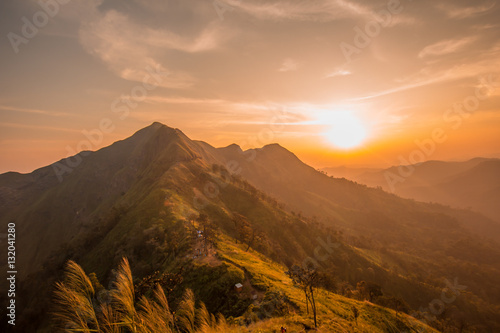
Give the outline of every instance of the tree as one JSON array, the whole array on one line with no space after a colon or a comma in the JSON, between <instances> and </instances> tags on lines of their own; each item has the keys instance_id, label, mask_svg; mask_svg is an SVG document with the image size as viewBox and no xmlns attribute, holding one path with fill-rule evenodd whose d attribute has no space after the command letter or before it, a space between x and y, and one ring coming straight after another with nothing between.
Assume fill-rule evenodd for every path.
<instances>
[{"instance_id":1,"label":"tree","mask_svg":"<svg viewBox=\"0 0 500 333\"><path fill-rule=\"evenodd\" d=\"M320 282L319 275L316 269L310 267L304 268L293 264L292 268L285 274L289 275L295 285L299 286L303 291L305 296L306 304L306 310L309 314L309 309L308 305L310 304L313 315L315 327L317 328L317 310L314 295L314 291Z\"/></svg>"},{"instance_id":2,"label":"tree","mask_svg":"<svg viewBox=\"0 0 500 333\"><path fill-rule=\"evenodd\" d=\"M353 304L351 309L353 313L353 316L357 327L357 319L359 316L359 311L356 307L356 305L355 307Z\"/></svg>"},{"instance_id":3,"label":"tree","mask_svg":"<svg viewBox=\"0 0 500 333\"><path fill-rule=\"evenodd\" d=\"M247 247L245 251L246 252L257 243L265 239L265 235L263 231L259 228L257 227L253 227L252 230L251 235L247 240L246 242L248 246Z\"/></svg>"},{"instance_id":4,"label":"tree","mask_svg":"<svg viewBox=\"0 0 500 333\"><path fill-rule=\"evenodd\" d=\"M371 303L376 298L383 295L381 288L381 286L375 283L371 282L368 282L362 281L357 284L357 289L359 293L360 297L360 299L368 299Z\"/></svg>"},{"instance_id":5,"label":"tree","mask_svg":"<svg viewBox=\"0 0 500 333\"><path fill-rule=\"evenodd\" d=\"M341 295L347 297L352 297L353 293L352 291L353 287L347 282L345 281L343 281L338 284L337 292Z\"/></svg>"},{"instance_id":6,"label":"tree","mask_svg":"<svg viewBox=\"0 0 500 333\"><path fill-rule=\"evenodd\" d=\"M410 309L409 305L402 299L398 297L390 296L378 296L376 302L377 304L393 309L396 311L396 318L398 317L398 313L404 312L407 313Z\"/></svg>"},{"instance_id":7,"label":"tree","mask_svg":"<svg viewBox=\"0 0 500 333\"><path fill-rule=\"evenodd\" d=\"M246 243L247 240L251 237L252 229L250 224L246 218L239 214L235 213L233 214L233 218L232 220L235 226L236 234L236 244L239 240L242 243Z\"/></svg>"},{"instance_id":8,"label":"tree","mask_svg":"<svg viewBox=\"0 0 500 333\"><path fill-rule=\"evenodd\" d=\"M403 299L395 297L392 297L390 298L392 307L396 312L396 319L397 317L399 312L408 312L410 308L409 306Z\"/></svg>"},{"instance_id":9,"label":"tree","mask_svg":"<svg viewBox=\"0 0 500 333\"><path fill-rule=\"evenodd\" d=\"M135 285L136 298L149 292L154 290L158 286L162 287L167 297L173 292L175 288L179 286L183 281L183 275L184 267L181 267L178 273L162 272L156 271L152 274L145 277Z\"/></svg>"},{"instance_id":10,"label":"tree","mask_svg":"<svg viewBox=\"0 0 500 333\"><path fill-rule=\"evenodd\" d=\"M451 331L461 333L471 326L467 322L465 313L459 310L456 306L452 306L451 308L447 308L442 315L444 318L443 322L446 328L450 329Z\"/></svg>"},{"instance_id":11,"label":"tree","mask_svg":"<svg viewBox=\"0 0 500 333\"><path fill-rule=\"evenodd\" d=\"M239 214L234 213L233 221L237 234L236 240L241 242L247 244L246 252L257 242L262 241L265 237L264 232L260 228L251 225L249 221L243 216Z\"/></svg>"},{"instance_id":12,"label":"tree","mask_svg":"<svg viewBox=\"0 0 500 333\"><path fill-rule=\"evenodd\" d=\"M197 221L203 229L203 236L205 248L205 253L208 254L208 245L215 247L217 246L217 242L219 231L219 229L217 225L212 221L209 218L206 214L203 213L198 216Z\"/></svg>"},{"instance_id":13,"label":"tree","mask_svg":"<svg viewBox=\"0 0 500 333\"><path fill-rule=\"evenodd\" d=\"M465 316L462 313L461 315L455 318L455 325L459 333L461 333L465 330L471 326L467 323Z\"/></svg>"}]
</instances>

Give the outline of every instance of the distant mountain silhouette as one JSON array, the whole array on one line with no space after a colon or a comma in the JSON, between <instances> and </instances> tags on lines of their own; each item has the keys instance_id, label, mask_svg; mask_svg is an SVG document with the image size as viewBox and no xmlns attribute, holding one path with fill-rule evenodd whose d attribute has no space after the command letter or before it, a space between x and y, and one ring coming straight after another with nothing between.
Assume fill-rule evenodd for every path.
<instances>
[{"instance_id":1,"label":"distant mountain silhouette","mask_svg":"<svg viewBox=\"0 0 500 333\"><path fill-rule=\"evenodd\" d=\"M392 189L386 179L386 174L399 175L399 167L393 167L383 170L369 171L353 174L351 179L363 184L374 187L379 186L388 191L394 189L394 193L406 198L412 198L420 201L440 203L458 208L468 208L481 213L494 220L500 222L500 174L500 159L475 158L464 162L453 162L429 161L413 166L414 170L408 177L403 177L403 181L396 181ZM335 170L329 169L332 174Z\"/></svg>"}]
</instances>

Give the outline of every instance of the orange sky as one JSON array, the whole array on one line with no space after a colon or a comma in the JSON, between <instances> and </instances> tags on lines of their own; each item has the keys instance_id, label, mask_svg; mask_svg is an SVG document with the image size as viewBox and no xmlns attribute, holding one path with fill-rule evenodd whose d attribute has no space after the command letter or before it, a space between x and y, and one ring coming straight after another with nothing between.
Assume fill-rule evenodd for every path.
<instances>
[{"instance_id":1,"label":"orange sky","mask_svg":"<svg viewBox=\"0 0 500 333\"><path fill-rule=\"evenodd\" d=\"M0 53L0 172L13 171L28 172L84 149L95 150L124 138L155 121L179 128L192 138L220 147L235 143L247 148L278 142L315 167L346 165L385 166L423 159L461 160L477 156L500 157L500 52L499 25L500 4L496 1L418 1L401 0L377 1L345 0L291 1L221 0L217 1L77 0L43 9L37 1L9 1L0 3L0 26L2 34Z\"/></svg>"}]
</instances>

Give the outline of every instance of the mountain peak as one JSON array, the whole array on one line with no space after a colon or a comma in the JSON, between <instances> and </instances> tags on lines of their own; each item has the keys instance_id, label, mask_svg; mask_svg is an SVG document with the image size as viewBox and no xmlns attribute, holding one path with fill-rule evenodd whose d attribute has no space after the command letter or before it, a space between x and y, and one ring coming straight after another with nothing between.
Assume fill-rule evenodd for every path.
<instances>
[{"instance_id":1,"label":"mountain peak","mask_svg":"<svg viewBox=\"0 0 500 333\"><path fill-rule=\"evenodd\" d=\"M280 154L284 155L282 154L290 155L296 157L295 154L290 151L284 147L277 143L273 143L264 146L261 148L257 150L259 150L265 153Z\"/></svg>"},{"instance_id":2,"label":"mountain peak","mask_svg":"<svg viewBox=\"0 0 500 333\"><path fill-rule=\"evenodd\" d=\"M147 126L142 129L149 129L156 130L162 128L167 129L174 130L178 132L183 132L179 130L179 129L171 127L160 122L156 121Z\"/></svg>"},{"instance_id":3,"label":"mountain peak","mask_svg":"<svg viewBox=\"0 0 500 333\"><path fill-rule=\"evenodd\" d=\"M234 143L232 144L231 144L227 146L222 148L224 150L234 151L241 152L242 150L240 146Z\"/></svg>"},{"instance_id":4,"label":"mountain peak","mask_svg":"<svg viewBox=\"0 0 500 333\"><path fill-rule=\"evenodd\" d=\"M278 143L271 143L273 144L269 144L262 147L262 149L269 150L277 151L278 150L284 150L289 151Z\"/></svg>"},{"instance_id":5,"label":"mountain peak","mask_svg":"<svg viewBox=\"0 0 500 333\"><path fill-rule=\"evenodd\" d=\"M307 168L311 168L304 164L294 153L277 143L273 143L264 146L261 148L255 149L258 154L263 157L267 159L276 159L280 161L287 161L289 167L291 164L296 165L300 167L306 166Z\"/></svg>"},{"instance_id":6,"label":"mountain peak","mask_svg":"<svg viewBox=\"0 0 500 333\"><path fill-rule=\"evenodd\" d=\"M156 121L147 126L142 129L147 129L156 130L162 128L171 128L166 125L157 121Z\"/></svg>"},{"instance_id":7,"label":"mountain peak","mask_svg":"<svg viewBox=\"0 0 500 333\"><path fill-rule=\"evenodd\" d=\"M171 133L172 132L173 132L182 137L185 139L189 139L180 129L176 128L170 127L162 123L155 121L150 125L144 128L145 129L160 130Z\"/></svg>"},{"instance_id":8,"label":"mountain peak","mask_svg":"<svg viewBox=\"0 0 500 333\"><path fill-rule=\"evenodd\" d=\"M153 122L150 126L167 126L163 124L157 121Z\"/></svg>"},{"instance_id":9,"label":"mountain peak","mask_svg":"<svg viewBox=\"0 0 500 333\"><path fill-rule=\"evenodd\" d=\"M151 124L141 129L135 133L132 137L136 137L136 136L140 137L145 136L150 137L156 135L173 135L179 138L190 140L180 129L176 128L170 127L162 123L156 121Z\"/></svg>"}]
</instances>

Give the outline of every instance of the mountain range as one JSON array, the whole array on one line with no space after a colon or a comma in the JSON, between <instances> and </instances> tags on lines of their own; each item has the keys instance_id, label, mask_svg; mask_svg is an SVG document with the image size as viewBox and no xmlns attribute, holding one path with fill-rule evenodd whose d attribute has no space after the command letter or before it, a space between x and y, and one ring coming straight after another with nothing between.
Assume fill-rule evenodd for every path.
<instances>
[{"instance_id":1,"label":"mountain range","mask_svg":"<svg viewBox=\"0 0 500 333\"><path fill-rule=\"evenodd\" d=\"M284 272L294 265L309 261L316 265L325 277L320 288L326 293L320 303L323 313L320 322L324 331L354 331L348 312L339 304L362 307L360 332L412 331L412 317L388 316L386 298L395 297L408 304L407 312L420 320L416 325L429 331L446 329L458 322L475 331L492 332L500 331L500 244L500 225L493 211L461 209L409 199L345 179L332 177L305 164L291 152L276 143L247 151L234 144L223 148L216 148L204 142L191 140L181 130L154 123L130 137L94 152L84 151L27 174L11 172L0 175L0 220L3 226L12 221L16 223L20 285L19 296L23 305L19 331L52 331L48 315L53 283L62 278L67 259L75 260L104 284L113 280L113 270L124 256L130 259L139 291L143 281L167 274L177 277L169 295L174 305L183 288L190 287L210 310L238 320L249 320L250 313L278 294L287 299L288 312L303 316L304 307ZM427 199L430 194L423 189L431 184L474 207L485 200L498 194L496 185L498 160L472 160L466 165L453 165L454 175L447 167L420 168L404 183ZM213 253L201 256L200 244L192 234L210 220L218 234ZM351 299L367 281L382 288L377 303L371 298L365 303ZM237 281L246 282L247 294L236 294L232 287ZM381 171L359 175L377 180ZM6 257L0 259L0 267L6 269ZM491 193L478 185L491 184ZM444 308L436 310L431 307L437 303Z\"/></svg>"},{"instance_id":2,"label":"mountain range","mask_svg":"<svg viewBox=\"0 0 500 333\"><path fill-rule=\"evenodd\" d=\"M500 222L500 180L500 159L490 158L476 158L462 162L429 161L413 165L394 166L386 169L359 169L343 167L337 168L325 168L324 171L337 177L343 177L373 187L381 187L385 190L396 194L402 197L427 202L434 202L458 208L466 208L480 213L495 221Z\"/></svg>"}]
</instances>

